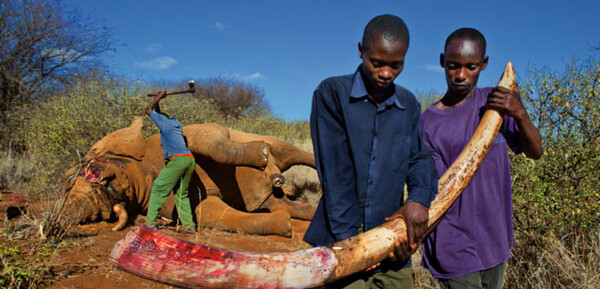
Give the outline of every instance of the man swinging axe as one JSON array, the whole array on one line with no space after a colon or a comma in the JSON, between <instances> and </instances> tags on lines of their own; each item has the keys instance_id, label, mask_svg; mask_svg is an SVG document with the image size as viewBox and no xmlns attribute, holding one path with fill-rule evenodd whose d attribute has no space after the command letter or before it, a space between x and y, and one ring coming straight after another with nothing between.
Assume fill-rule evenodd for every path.
<instances>
[{"instance_id":1,"label":"man swinging axe","mask_svg":"<svg viewBox=\"0 0 600 289\"><path fill-rule=\"evenodd\" d=\"M193 220L190 202L188 195L188 186L195 168L195 160L193 155L188 148L183 134L182 125L174 116L170 117L160 110L159 102L168 95L184 93L191 93L195 92L194 84L192 80L189 84L189 89L171 93L164 91L159 91L153 94L147 95L154 97L147 107L145 111L151 118L160 131L161 143L163 151L163 157L165 161L165 166L153 183L146 220L146 225L154 229L158 228L156 221L160 210L165 202L172 189L175 193L175 204L181 224L181 231L189 233L193 233L197 232L197 228Z\"/></svg>"}]
</instances>

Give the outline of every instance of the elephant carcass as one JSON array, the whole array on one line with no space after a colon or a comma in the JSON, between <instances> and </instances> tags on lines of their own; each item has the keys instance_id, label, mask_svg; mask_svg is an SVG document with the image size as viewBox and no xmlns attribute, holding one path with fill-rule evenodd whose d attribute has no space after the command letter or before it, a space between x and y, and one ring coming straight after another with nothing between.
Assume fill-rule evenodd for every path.
<instances>
[{"instance_id":1,"label":"elephant carcass","mask_svg":"<svg viewBox=\"0 0 600 289\"><path fill-rule=\"evenodd\" d=\"M189 187L190 202L196 213L196 219L199 225L252 234L275 234L291 236L291 217L309 220L314 212L314 207L290 199L291 187L285 184L281 173L294 165L306 165L314 168L314 156L278 138L240 132L215 124L195 124L183 127L184 136L196 160L196 170ZM107 220L116 215L119 220L113 230L123 229L132 215L142 214L147 211L152 183L164 166L159 134L145 139L141 135L142 121L139 117L128 127L109 134L93 146L84 158L83 164L70 170L68 175L79 171L75 183L69 190L63 215L65 219L75 223ZM161 210L161 216L173 220L177 217L172 194Z\"/></svg>"}]
</instances>

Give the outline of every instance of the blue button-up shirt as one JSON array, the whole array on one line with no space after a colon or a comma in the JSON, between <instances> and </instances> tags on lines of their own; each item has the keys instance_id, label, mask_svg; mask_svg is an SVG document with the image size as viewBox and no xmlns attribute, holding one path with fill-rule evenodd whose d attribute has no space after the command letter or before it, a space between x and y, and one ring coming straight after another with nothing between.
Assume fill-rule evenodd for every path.
<instances>
[{"instance_id":1,"label":"blue button-up shirt","mask_svg":"<svg viewBox=\"0 0 600 289\"><path fill-rule=\"evenodd\" d=\"M153 110L150 115L151 118L158 128L159 128L161 137L161 144L163 151L163 157L165 160L176 154L191 154L191 152L188 148L183 135L182 126L180 122L176 120L175 116L168 117Z\"/></svg>"},{"instance_id":2,"label":"blue button-up shirt","mask_svg":"<svg viewBox=\"0 0 600 289\"><path fill-rule=\"evenodd\" d=\"M385 222L384 218L391 215L403 205L404 187L406 183L409 192L407 201L415 201L429 207L437 192L437 175L433 161L428 151L422 142L418 127L420 106L413 94L404 88L396 85L394 93L388 99L377 105L369 98L359 68L355 74L325 79L314 92L310 123L317 170L324 194L303 240L315 246L325 245L354 236L363 224L365 232Z\"/></svg>"}]
</instances>

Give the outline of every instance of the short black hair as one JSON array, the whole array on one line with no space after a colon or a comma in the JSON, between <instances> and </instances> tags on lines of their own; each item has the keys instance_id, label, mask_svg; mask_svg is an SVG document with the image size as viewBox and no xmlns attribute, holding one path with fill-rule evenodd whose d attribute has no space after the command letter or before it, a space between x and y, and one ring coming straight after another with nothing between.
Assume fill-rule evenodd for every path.
<instances>
[{"instance_id":1,"label":"short black hair","mask_svg":"<svg viewBox=\"0 0 600 289\"><path fill-rule=\"evenodd\" d=\"M383 36L386 40L396 42L404 42L407 49L409 45L409 34L408 29L404 21L400 18L396 16L388 14L384 14L375 17L369 21L365 28L363 33L362 44L363 50L368 50L369 41L376 37Z\"/></svg>"},{"instance_id":2,"label":"short black hair","mask_svg":"<svg viewBox=\"0 0 600 289\"><path fill-rule=\"evenodd\" d=\"M473 28L460 28L451 33L446 40L444 47L444 54L446 49L450 42L457 39L462 40L466 40L474 42L478 44L482 50L484 57L486 53L486 40L482 33L477 30Z\"/></svg>"}]
</instances>

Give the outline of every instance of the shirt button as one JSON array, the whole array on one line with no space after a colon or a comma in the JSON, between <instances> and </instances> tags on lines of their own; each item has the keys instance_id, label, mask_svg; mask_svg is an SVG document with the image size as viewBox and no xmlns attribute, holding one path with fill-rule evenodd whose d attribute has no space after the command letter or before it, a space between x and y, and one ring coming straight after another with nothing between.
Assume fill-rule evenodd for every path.
<instances>
[{"instance_id":1,"label":"shirt button","mask_svg":"<svg viewBox=\"0 0 600 289\"><path fill-rule=\"evenodd\" d=\"M368 208L371 206L369 205L371 204L367 203L366 206Z\"/></svg>"},{"instance_id":2,"label":"shirt button","mask_svg":"<svg viewBox=\"0 0 600 289\"><path fill-rule=\"evenodd\" d=\"M373 180L369 180L369 184L373 184Z\"/></svg>"},{"instance_id":3,"label":"shirt button","mask_svg":"<svg viewBox=\"0 0 600 289\"><path fill-rule=\"evenodd\" d=\"M375 160L377 158L374 156L372 156L372 160Z\"/></svg>"}]
</instances>

